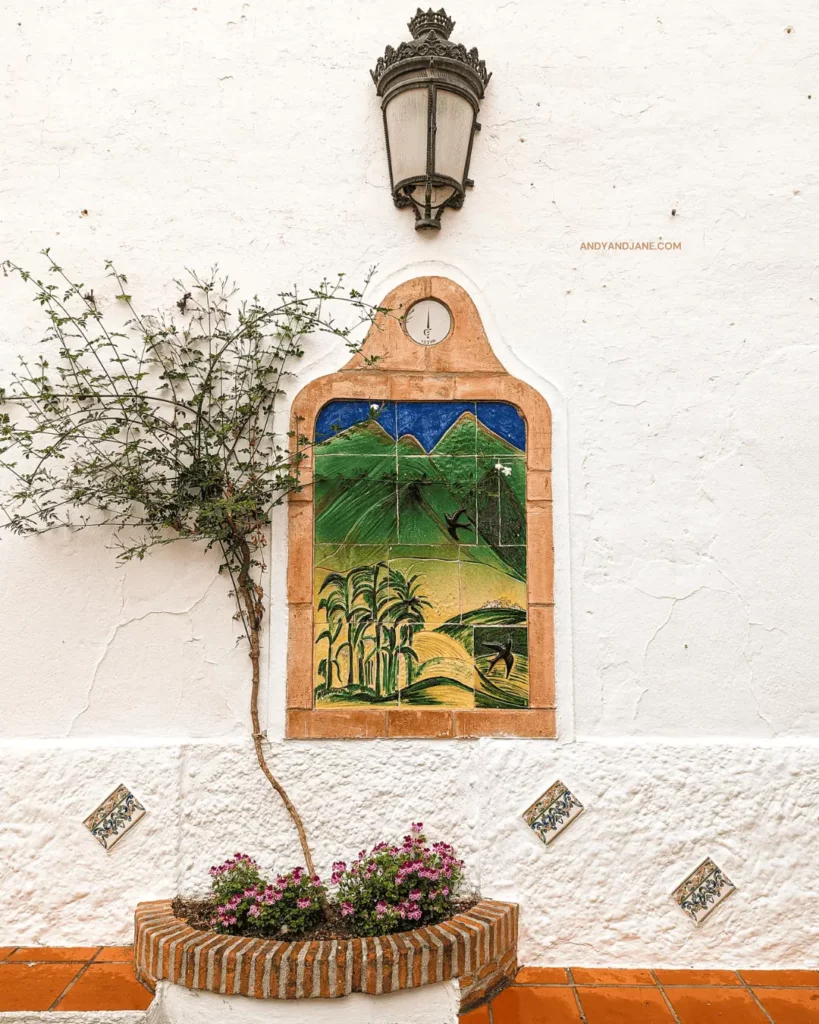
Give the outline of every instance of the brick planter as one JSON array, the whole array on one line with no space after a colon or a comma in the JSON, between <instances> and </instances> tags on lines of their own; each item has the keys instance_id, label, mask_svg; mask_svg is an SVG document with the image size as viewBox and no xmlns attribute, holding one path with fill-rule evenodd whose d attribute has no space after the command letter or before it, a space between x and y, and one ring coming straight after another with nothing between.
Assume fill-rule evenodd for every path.
<instances>
[{"instance_id":1,"label":"brick planter","mask_svg":"<svg viewBox=\"0 0 819 1024\"><path fill-rule=\"evenodd\" d=\"M418 987L458 978L461 991L461 1013L476 1007L507 985L514 977L517 967L518 905L487 900L441 924L380 938L284 942L221 935L217 932L197 930L173 914L171 900L138 904L135 915L135 957L137 977L152 988L162 979L190 989L268 999L338 998L357 991L374 995Z\"/></svg>"}]
</instances>

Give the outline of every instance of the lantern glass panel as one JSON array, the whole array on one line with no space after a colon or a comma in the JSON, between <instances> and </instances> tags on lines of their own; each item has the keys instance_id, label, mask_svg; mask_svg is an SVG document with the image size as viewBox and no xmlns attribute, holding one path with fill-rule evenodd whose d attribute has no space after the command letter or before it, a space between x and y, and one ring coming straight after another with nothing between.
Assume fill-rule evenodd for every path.
<instances>
[{"instance_id":1,"label":"lantern glass panel","mask_svg":"<svg viewBox=\"0 0 819 1024\"><path fill-rule=\"evenodd\" d=\"M435 173L456 179L462 186L466 171L466 163L470 139L473 131L474 113L472 105L463 97L453 92L439 88L437 92L435 151Z\"/></svg>"},{"instance_id":2,"label":"lantern glass panel","mask_svg":"<svg viewBox=\"0 0 819 1024\"><path fill-rule=\"evenodd\" d=\"M386 123L392 174L394 184L413 176L426 175L427 165L428 114L429 94L427 88L403 90L390 100L386 108Z\"/></svg>"}]
</instances>

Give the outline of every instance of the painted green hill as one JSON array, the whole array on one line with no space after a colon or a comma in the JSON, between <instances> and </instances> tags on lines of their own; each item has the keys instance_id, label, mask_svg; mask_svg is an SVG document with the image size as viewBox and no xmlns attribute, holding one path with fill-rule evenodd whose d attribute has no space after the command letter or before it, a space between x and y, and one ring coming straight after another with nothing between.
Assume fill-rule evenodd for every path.
<instances>
[{"instance_id":1,"label":"painted green hill","mask_svg":"<svg viewBox=\"0 0 819 1024\"><path fill-rule=\"evenodd\" d=\"M511 608L479 608L464 614L460 619L453 619L437 627L437 631L452 637L462 644L470 654L474 655L473 639L474 627L519 626L526 621L526 613L523 609Z\"/></svg>"},{"instance_id":2,"label":"painted green hill","mask_svg":"<svg viewBox=\"0 0 819 1024\"><path fill-rule=\"evenodd\" d=\"M316 455L388 455L395 450L395 440L374 418L355 425L318 444L315 449Z\"/></svg>"},{"instance_id":3,"label":"painted green hill","mask_svg":"<svg viewBox=\"0 0 819 1024\"><path fill-rule=\"evenodd\" d=\"M434 456L475 454L482 457L523 456L523 452L495 433L478 419L473 413L464 412L446 432L430 452Z\"/></svg>"},{"instance_id":4,"label":"painted green hill","mask_svg":"<svg viewBox=\"0 0 819 1024\"><path fill-rule=\"evenodd\" d=\"M464 412L444 434L433 448L429 454L438 456L475 454L476 450L476 443L477 421L473 413Z\"/></svg>"},{"instance_id":5,"label":"painted green hill","mask_svg":"<svg viewBox=\"0 0 819 1024\"><path fill-rule=\"evenodd\" d=\"M427 455L420 442L411 434L405 434L398 437L396 444L398 454L411 455Z\"/></svg>"},{"instance_id":6,"label":"painted green hill","mask_svg":"<svg viewBox=\"0 0 819 1024\"><path fill-rule=\"evenodd\" d=\"M484 424L478 421L477 425L476 446L476 452L478 456L491 457L515 456L519 457L525 455L522 451L493 432Z\"/></svg>"},{"instance_id":7,"label":"painted green hill","mask_svg":"<svg viewBox=\"0 0 819 1024\"><path fill-rule=\"evenodd\" d=\"M455 533L461 548L460 558L494 565L518 579L526 579L525 524L525 465L520 452L479 423L471 413L464 413L428 455L413 435L404 435L396 442L376 420L369 420L344 430L316 447L315 469L316 543L443 545L457 544L450 531L454 517L461 524ZM468 450L491 454L474 458L452 457L457 451L465 455ZM498 459L511 471L508 475L495 466Z\"/></svg>"},{"instance_id":8,"label":"painted green hill","mask_svg":"<svg viewBox=\"0 0 819 1024\"><path fill-rule=\"evenodd\" d=\"M378 544L395 543L397 536L396 477L394 458L368 455L350 456L332 455L326 456L322 453L316 455L314 480L315 496L315 539L317 543ZM340 435L332 440L337 443L343 440Z\"/></svg>"}]
</instances>

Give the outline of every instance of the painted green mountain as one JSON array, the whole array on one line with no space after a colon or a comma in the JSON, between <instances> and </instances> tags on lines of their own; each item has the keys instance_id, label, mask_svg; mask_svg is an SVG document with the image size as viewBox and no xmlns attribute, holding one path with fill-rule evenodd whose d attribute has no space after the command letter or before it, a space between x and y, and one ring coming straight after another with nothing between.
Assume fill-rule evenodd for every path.
<instances>
[{"instance_id":1,"label":"painted green mountain","mask_svg":"<svg viewBox=\"0 0 819 1024\"><path fill-rule=\"evenodd\" d=\"M405 435L396 440L373 419L346 429L315 448L315 543L435 545L462 545L460 558L492 564L520 580L525 580L526 567L525 532L525 463L523 453L488 429L471 413L463 413L428 455L414 436Z\"/></svg>"},{"instance_id":2,"label":"painted green mountain","mask_svg":"<svg viewBox=\"0 0 819 1024\"><path fill-rule=\"evenodd\" d=\"M396 443L394 438L374 419L364 421L327 439L316 446L316 455L378 455L387 456L394 455Z\"/></svg>"}]
</instances>

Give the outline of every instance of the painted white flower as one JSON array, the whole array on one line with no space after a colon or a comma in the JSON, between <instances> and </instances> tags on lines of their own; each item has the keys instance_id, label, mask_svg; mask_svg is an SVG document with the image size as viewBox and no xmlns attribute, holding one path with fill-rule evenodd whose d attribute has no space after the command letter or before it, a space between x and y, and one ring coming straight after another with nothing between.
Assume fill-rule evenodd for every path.
<instances>
[{"instance_id":1,"label":"painted white flower","mask_svg":"<svg viewBox=\"0 0 819 1024\"><path fill-rule=\"evenodd\" d=\"M371 403L370 406L370 410L372 411L376 411L379 409L379 405L376 403Z\"/></svg>"},{"instance_id":2,"label":"painted white flower","mask_svg":"<svg viewBox=\"0 0 819 1024\"><path fill-rule=\"evenodd\" d=\"M498 471L503 473L505 477L510 476L512 472L512 468L506 466L500 462L497 462L494 467Z\"/></svg>"}]
</instances>

